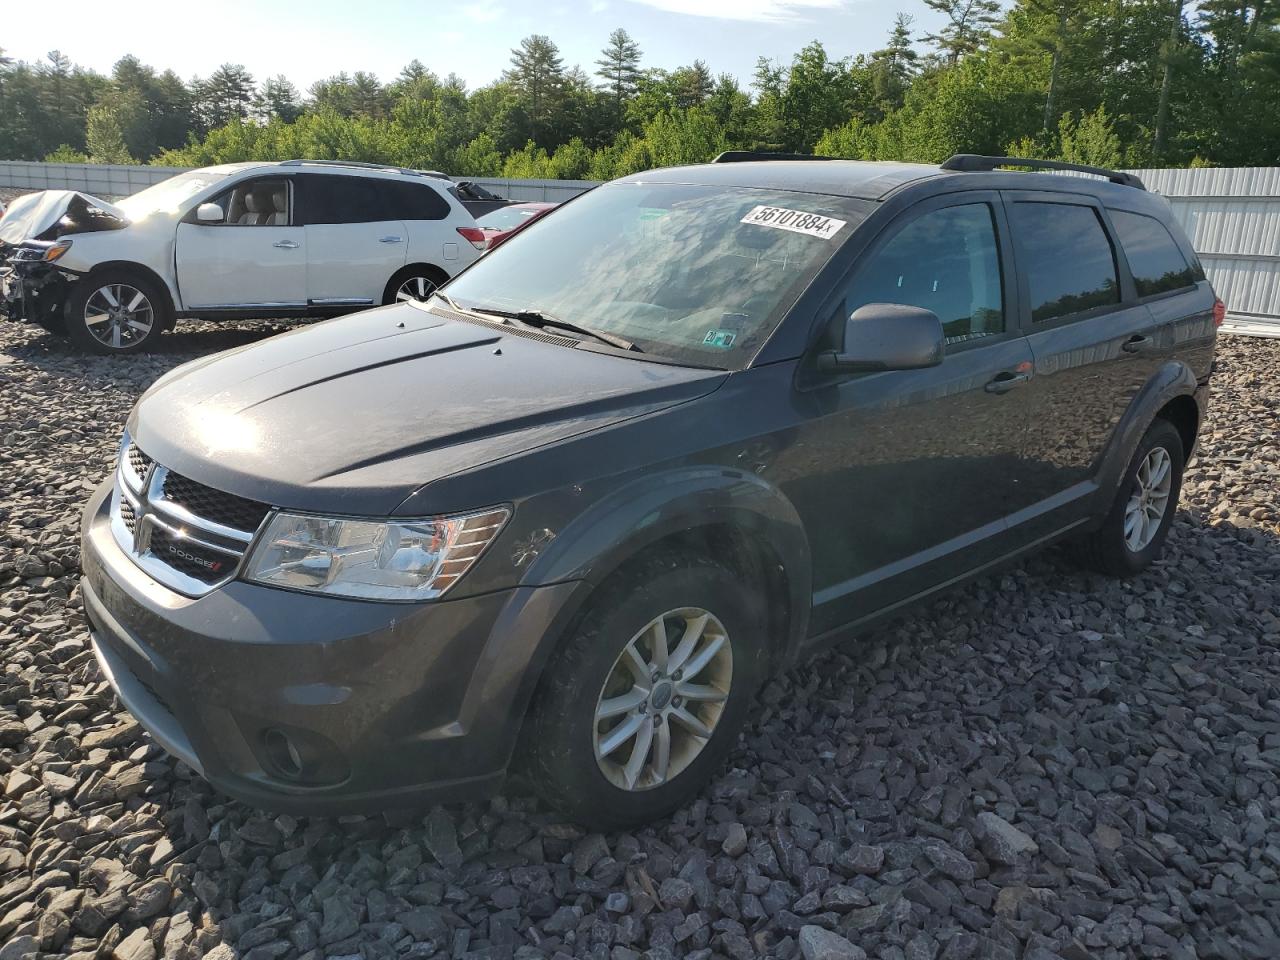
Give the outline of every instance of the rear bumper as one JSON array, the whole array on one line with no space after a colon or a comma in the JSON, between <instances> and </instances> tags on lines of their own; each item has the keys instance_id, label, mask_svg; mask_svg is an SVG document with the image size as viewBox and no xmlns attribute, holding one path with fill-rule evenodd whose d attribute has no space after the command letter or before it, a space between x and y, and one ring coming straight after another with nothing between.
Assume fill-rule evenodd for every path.
<instances>
[{"instance_id":1,"label":"rear bumper","mask_svg":"<svg viewBox=\"0 0 1280 960\"><path fill-rule=\"evenodd\" d=\"M305 814L372 812L395 806L469 799L492 791L502 782L548 637L555 636L559 613L576 584L517 588L453 601L407 606L320 597L235 582L193 601L154 582L118 549L108 529L105 484L86 507L83 526L83 595L96 657L122 702L163 748L229 795L259 807Z\"/></svg>"}]
</instances>

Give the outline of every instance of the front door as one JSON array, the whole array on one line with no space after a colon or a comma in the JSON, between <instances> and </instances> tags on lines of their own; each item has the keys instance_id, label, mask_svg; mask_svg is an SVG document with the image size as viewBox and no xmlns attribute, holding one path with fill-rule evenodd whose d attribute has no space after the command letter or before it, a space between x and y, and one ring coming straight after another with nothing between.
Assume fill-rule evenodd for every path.
<instances>
[{"instance_id":1,"label":"front door","mask_svg":"<svg viewBox=\"0 0 1280 960\"><path fill-rule=\"evenodd\" d=\"M298 177L300 218L306 224L307 266L307 297L313 305L324 307L362 306L382 303L389 279L404 265L408 246L407 226L401 219L392 180L322 172L308 172Z\"/></svg>"},{"instance_id":2,"label":"front door","mask_svg":"<svg viewBox=\"0 0 1280 960\"><path fill-rule=\"evenodd\" d=\"M1007 517L1026 504L1019 486L1028 421L1023 395L1031 370L1031 351L1016 327L1016 289L1008 278L1006 222L997 195L975 192L918 204L889 227L863 257L831 319L835 325L867 302L901 303L930 309L940 317L947 342L945 360L935 368L842 376L799 391L811 419L792 453L809 461L784 488L802 516L812 549L814 590L813 632L822 632L911 597L994 560L1007 551Z\"/></svg>"},{"instance_id":3,"label":"front door","mask_svg":"<svg viewBox=\"0 0 1280 960\"><path fill-rule=\"evenodd\" d=\"M175 256L180 298L184 311L292 309L306 306L307 253L304 228L293 225L290 178L272 177L243 181L214 199L225 215L220 223L199 222L193 216L178 224Z\"/></svg>"}]
</instances>

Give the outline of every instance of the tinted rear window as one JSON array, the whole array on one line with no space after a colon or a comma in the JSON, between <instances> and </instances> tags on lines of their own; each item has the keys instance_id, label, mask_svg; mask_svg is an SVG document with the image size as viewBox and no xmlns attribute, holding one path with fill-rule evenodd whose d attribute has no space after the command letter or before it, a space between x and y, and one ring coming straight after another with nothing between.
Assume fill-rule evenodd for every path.
<instances>
[{"instance_id":1,"label":"tinted rear window","mask_svg":"<svg viewBox=\"0 0 1280 960\"><path fill-rule=\"evenodd\" d=\"M1195 273L1165 225L1155 218L1123 211L1110 210L1109 214L1129 264L1139 296L1146 296L1187 287L1195 283Z\"/></svg>"},{"instance_id":2,"label":"tinted rear window","mask_svg":"<svg viewBox=\"0 0 1280 960\"><path fill-rule=\"evenodd\" d=\"M432 187L410 182L349 176L314 174L299 178L303 193L301 208L305 223L328 224L374 222L397 220L437 220L445 218L449 212L449 205Z\"/></svg>"},{"instance_id":3,"label":"tinted rear window","mask_svg":"<svg viewBox=\"0 0 1280 960\"><path fill-rule=\"evenodd\" d=\"M1014 204L1012 215L1018 244L1017 259L1027 275L1033 321L1040 322L1119 302L1120 294L1114 254L1105 230L1094 207L1065 203L1025 201Z\"/></svg>"}]
</instances>

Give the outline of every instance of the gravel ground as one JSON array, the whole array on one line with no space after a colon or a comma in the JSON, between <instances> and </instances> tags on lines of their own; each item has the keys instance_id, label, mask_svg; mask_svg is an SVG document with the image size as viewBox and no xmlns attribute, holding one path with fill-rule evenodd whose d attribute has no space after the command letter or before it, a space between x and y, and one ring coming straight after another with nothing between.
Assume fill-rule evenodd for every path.
<instances>
[{"instance_id":1,"label":"gravel ground","mask_svg":"<svg viewBox=\"0 0 1280 960\"><path fill-rule=\"evenodd\" d=\"M1212 417L1162 564L1126 584L1079 573L1056 551L951 595L876 634L770 682L729 766L697 803L636 834L586 835L514 789L491 802L392 818L299 819L263 814L220 796L160 752L117 703L92 661L77 591L77 513L92 487L109 472L123 417L141 389L176 362L272 333L278 326L183 324L158 355L122 360L82 358L32 328L0 327L0 738L0 960L36 955L121 958L448 957L732 957L1081 960L1139 957L1278 958L1280 945L1280 341L1223 340Z\"/></svg>"}]
</instances>

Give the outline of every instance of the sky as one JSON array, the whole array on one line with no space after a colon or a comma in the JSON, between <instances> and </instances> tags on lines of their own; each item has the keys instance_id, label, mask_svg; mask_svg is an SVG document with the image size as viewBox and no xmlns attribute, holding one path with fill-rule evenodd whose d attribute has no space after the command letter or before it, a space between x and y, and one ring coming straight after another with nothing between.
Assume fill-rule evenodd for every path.
<instances>
[{"instance_id":1,"label":"sky","mask_svg":"<svg viewBox=\"0 0 1280 960\"><path fill-rule=\"evenodd\" d=\"M368 70L388 82L414 57L442 77L454 71L472 88L494 81L509 62L511 49L530 33L548 34L560 48L566 67L579 64L590 74L611 30L623 26L641 46L644 66L672 69L701 57L715 74L729 72L748 85L759 55L788 64L793 53L813 39L820 39L834 58L881 49L898 10L914 14L916 35L936 26L938 17L919 0L560 0L457 0L221 0L203 5L156 0L112 0L107 17L101 0L60 0L53 16L45 4L7 3L0 43L7 56L34 63L55 47L81 65L106 73L117 59L130 53L159 70L171 68L185 79L207 75L223 62L242 63L258 81L283 73L303 92L314 81L344 71Z\"/></svg>"}]
</instances>

